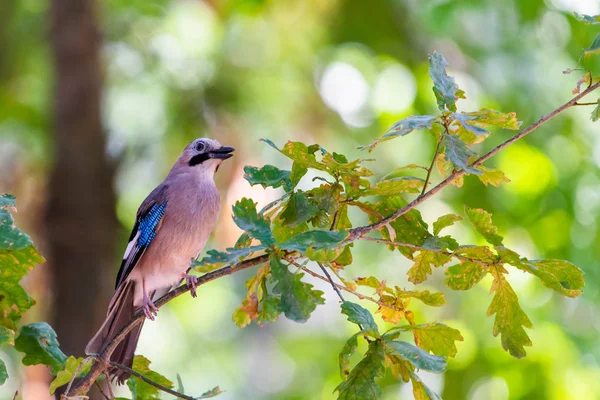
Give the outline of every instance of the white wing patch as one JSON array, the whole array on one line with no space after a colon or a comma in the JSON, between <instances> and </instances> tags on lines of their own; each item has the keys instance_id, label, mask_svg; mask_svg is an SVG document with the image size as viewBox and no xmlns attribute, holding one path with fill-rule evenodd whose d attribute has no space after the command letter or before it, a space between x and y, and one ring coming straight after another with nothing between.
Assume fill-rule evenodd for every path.
<instances>
[{"instance_id":1,"label":"white wing patch","mask_svg":"<svg viewBox=\"0 0 600 400\"><path fill-rule=\"evenodd\" d=\"M125 251L123 258L123 260L126 260L129 256L138 239L140 235L140 231L138 229L138 231L134 237L128 244Z\"/></svg>"}]
</instances>

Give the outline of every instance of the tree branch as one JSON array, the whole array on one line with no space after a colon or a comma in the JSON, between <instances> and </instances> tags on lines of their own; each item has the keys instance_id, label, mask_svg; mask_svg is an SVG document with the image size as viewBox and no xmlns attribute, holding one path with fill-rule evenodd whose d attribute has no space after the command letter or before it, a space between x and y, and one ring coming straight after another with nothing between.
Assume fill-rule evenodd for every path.
<instances>
[{"instance_id":1,"label":"tree branch","mask_svg":"<svg viewBox=\"0 0 600 400\"><path fill-rule=\"evenodd\" d=\"M225 267L208 273L199 277L197 287L214 280L251 267L262 264L268 261L268 255L261 255L230 266ZM139 311L133 318L106 347L97 357L102 360L108 360L118 345L130 331L142 321L145 316L143 312ZM92 367L90 371L82 380L77 383L73 389L73 395L83 395L87 393L95 381L101 376L104 371L104 367L101 362L96 362ZM189 291L188 285L182 285L160 298L155 304L159 308L175 298ZM69 395L66 391L65 395Z\"/></svg>"},{"instance_id":2,"label":"tree branch","mask_svg":"<svg viewBox=\"0 0 600 400\"><path fill-rule=\"evenodd\" d=\"M457 178L466 174L464 170L454 172L431 189L397 211L375 223L365 226L354 228L349 231L349 235L344 244L350 243L360 239L364 240L381 241L380 239L362 237L368 233L380 229L425 201L434 195ZM474 161L470 166L479 166L500 151L538 128L546 122L576 104L578 100L600 87L600 82L597 82L552 112L544 116L517 134ZM214 280L251 267L262 264L268 261L268 255L264 254L208 273L198 278L198 287ZM132 319L107 346L97 357L101 360L108 360L118 345L122 341L129 331L139 324L145 316L140 310ZM92 367L89 373L74 386L72 395L85 395L94 383L102 374L105 368L105 362L96 362ZM189 290L187 286L183 285L170 292L155 302L156 306L160 307ZM360 299L371 301L381 306L387 307L403 312L405 311L381 302L340 285L333 282L333 286L356 296ZM328 279L304 267L299 267L312 276L331 283ZM391 241L387 243L409 247L415 246Z\"/></svg>"},{"instance_id":3,"label":"tree branch","mask_svg":"<svg viewBox=\"0 0 600 400\"><path fill-rule=\"evenodd\" d=\"M359 238L361 240L374 242L383 243L390 245L401 247L406 247L422 251L427 251L445 255L457 258L462 260L476 263L488 266L492 263L487 263L481 260L457 254L453 252L436 249L424 248L426 247L411 244L407 243L397 242L390 240L385 239L363 236Z\"/></svg>"},{"instance_id":4,"label":"tree branch","mask_svg":"<svg viewBox=\"0 0 600 400\"><path fill-rule=\"evenodd\" d=\"M389 216L375 223L365 226L352 229L349 236L346 240L347 243L351 242L371 231L378 230L414 208L437 193L457 178L466 174L464 170L455 171L446 178L423 195L420 196L405 206L399 209ZM550 113L544 116L517 134L488 152L469 165L475 167L480 165L506 147L522 138L538 128L549 120L555 117L567 109L575 105L583 97L600 87L600 81L586 88L584 91Z\"/></svg>"}]
</instances>

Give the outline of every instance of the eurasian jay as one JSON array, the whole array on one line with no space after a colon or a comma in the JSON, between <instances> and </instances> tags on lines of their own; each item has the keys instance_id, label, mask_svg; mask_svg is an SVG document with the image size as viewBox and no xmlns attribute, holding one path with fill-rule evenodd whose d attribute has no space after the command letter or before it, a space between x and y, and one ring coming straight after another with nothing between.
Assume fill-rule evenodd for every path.
<instances>
[{"instance_id":1,"label":"eurasian jay","mask_svg":"<svg viewBox=\"0 0 600 400\"><path fill-rule=\"evenodd\" d=\"M87 355L100 353L104 348L132 318L141 307L147 318L154 320L158 310L153 302L180 284L184 278L195 298L197 278L188 274L191 260L197 258L205 245L216 223L220 207L219 194L214 181L214 175L222 161L232 156L233 148L223 146L216 140L201 138L190 143L179 157L164 181L151 192L138 209L136 220L116 280L116 290L110 302L104 323L85 349ZM136 347L143 323L132 329L112 354L111 361L131 367ZM113 369L108 372L122 384L130 375L122 370Z\"/></svg>"}]
</instances>

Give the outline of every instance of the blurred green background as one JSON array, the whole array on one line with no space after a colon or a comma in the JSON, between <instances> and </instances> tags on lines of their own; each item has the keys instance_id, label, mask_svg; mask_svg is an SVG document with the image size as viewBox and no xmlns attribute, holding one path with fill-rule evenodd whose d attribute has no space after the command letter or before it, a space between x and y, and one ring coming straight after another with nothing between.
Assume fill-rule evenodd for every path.
<instances>
[{"instance_id":1,"label":"blurred green background","mask_svg":"<svg viewBox=\"0 0 600 400\"><path fill-rule=\"evenodd\" d=\"M30 320L68 321L69 329L57 328L61 345L83 340L99 326L138 204L163 178L182 148L197 136L210 136L236 148L236 156L222 167L216 177L222 196L222 216L209 247L222 248L233 244L239 233L229 215L234 200L251 195L261 206L278 196L280 192L250 186L243 178L243 166L269 163L289 169L287 160L257 140L265 136L281 146L287 139L314 143L352 158L377 158L371 167L381 176L396 167L411 163L428 164L435 143L430 135L420 131L381 146L369 155L358 151L403 116L437 112L427 69L427 54L437 49L449 60L451 74L468 97L458 103L460 110L470 111L483 107L515 112L526 126L568 100L580 74L563 75L562 70L575 67L582 50L590 45L599 29L576 21L572 13L600 14L600 3L594 0L463 1L427 0L244 0L105 0L96 4L103 75L101 119L105 135L103 148L116 193L116 203L106 206L115 212L119 223L109 255L110 267L87 271L88 265L78 265L93 281L108 282L85 290L102 293L95 306L83 311L93 317L93 324L61 308L58 295L61 266L51 260L29 276L26 283L39 305L27 314ZM469 292L452 292L443 285L443 269L438 269L423 287L445 292L448 305L432 309L414 303L418 322L441 321L461 330L465 339L444 375L421 373L422 379L445 399L600 399L600 234L600 126L589 121L590 108L575 107L486 163L501 168L512 181L499 188L483 186L476 178L467 177L463 188L448 188L420 208L428 223L446 212L462 212L463 204L489 209L509 246L530 258L552 257L571 260L586 272L585 294L577 299L564 299L527 275L511 270L509 278L536 329L529 332L534 344L525 359L512 359L492 335L493 320L484 316L490 301L488 279ZM282 320L268 326L237 329L230 317L244 295L244 281L253 271L245 271L203 286L196 301L185 295L161 310L158 320L145 325L137 352L153 360L152 367L174 381L179 372L188 393L200 394L218 384L225 392L218 399L334 399L333 390L339 382L338 353L355 328L340 314L338 302L330 288L317 280L313 285L326 292L327 304L319 307L305 325ZM35 238L43 254L53 254L47 215L51 171L63 148L56 145L54 52L51 40L51 7L61 1L3 0L0 5L0 191L18 196L18 223ZM410 262L374 243L358 243L354 263L345 272L346 278L373 275L410 289L405 273ZM46 399L49 378L44 368L23 368L16 353L7 354L11 378L0 390L0 399L11 399L18 388L24 399ZM410 387L387 377L382 381L385 399L412 399ZM465 244L479 241L467 224L459 224L450 231ZM499 131L476 150L481 152L508 138L511 132ZM96 229L83 223L77 227L83 236ZM600 73L598 61L584 65ZM63 241L77 243L80 237L63 237ZM78 333L78 324L87 324L85 333ZM310 177L305 177L301 185L310 186Z\"/></svg>"}]
</instances>

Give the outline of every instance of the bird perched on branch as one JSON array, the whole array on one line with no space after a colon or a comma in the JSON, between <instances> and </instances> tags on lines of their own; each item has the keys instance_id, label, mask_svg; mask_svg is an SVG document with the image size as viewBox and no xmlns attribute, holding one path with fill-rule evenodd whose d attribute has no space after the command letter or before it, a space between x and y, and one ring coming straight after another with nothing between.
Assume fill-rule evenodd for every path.
<instances>
[{"instance_id":1,"label":"bird perched on branch","mask_svg":"<svg viewBox=\"0 0 600 400\"><path fill-rule=\"evenodd\" d=\"M216 223L220 205L219 194L214 181L214 175L222 161L232 156L233 148L223 146L216 140L203 138L195 140L186 147L163 182L152 191L138 209L135 223L116 279L116 290L110 302L106 319L100 329L86 347L86 354L99 354L141 308L148 319L154 320L158 310L153 302L180 284L185 279L193 297L196 297L197 277L188 274L191 259L198 257ZM132 329L112 354L111 361L131 367L136 347L143 323ZM113 369L108 372L121 384L130 376L125 371Z\"/></svg>"}]
</instances>

